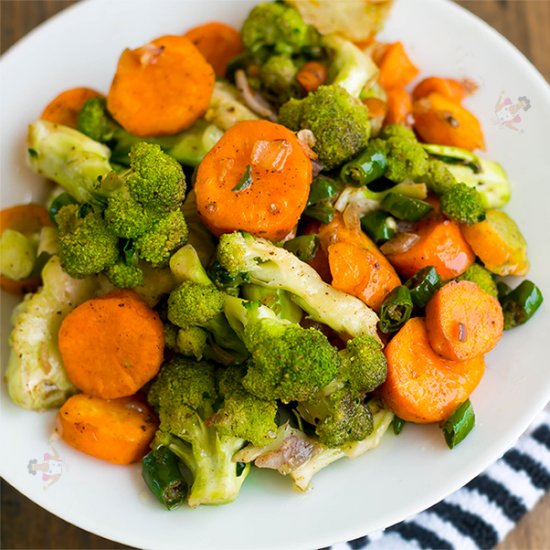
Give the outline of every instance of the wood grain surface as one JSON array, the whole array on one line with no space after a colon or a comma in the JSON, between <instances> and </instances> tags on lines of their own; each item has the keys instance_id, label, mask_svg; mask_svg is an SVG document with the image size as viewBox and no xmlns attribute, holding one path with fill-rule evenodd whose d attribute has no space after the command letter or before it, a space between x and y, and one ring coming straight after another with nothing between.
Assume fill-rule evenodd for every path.
<instances>
[{"instance_id":1,"label":"wood grain surface","mask_svg":"<svg viewBox=\"0 0 550 550\"><path fill-rule=\"evenodd\" d=\"M119 549L127 547L91 534L65 522L37 506L2 480L1 491L1 516L0 549ZM482 18L517 46L533 63L546 78L550 81L550 0L463 0L458 3ZM44 20L72 4L74 0L0 0L0 47L2 53L20 38ZM550 549L550 494L548 494L533 511L526 515L497 550L541 550ZM8 442L3 443L4 452L10 452L7 448ZM0 86L6 86L10 83L1 82Z\"/></svg>"}]
</instances>

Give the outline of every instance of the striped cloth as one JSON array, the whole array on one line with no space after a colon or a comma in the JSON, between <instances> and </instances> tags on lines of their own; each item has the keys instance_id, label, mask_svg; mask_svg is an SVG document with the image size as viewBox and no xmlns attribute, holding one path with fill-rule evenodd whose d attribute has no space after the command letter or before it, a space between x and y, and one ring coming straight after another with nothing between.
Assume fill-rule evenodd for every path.
<instances>
[{"instance_id":1,"label":"striped cloth","mask_svg":"<svg viewBox=\"0 0 550 550\"><path fill-rule=\"evenodd\" d=\"M518 441L514 447L509 450L494 464L455 493L421 513L393 526L357 539L327 547L333 550L416 550L420 549L439 550L468 550L491 549L504 539L517 523L541 498L550 488L550 410L548 407Z\"/></svg>"}]
</instances>

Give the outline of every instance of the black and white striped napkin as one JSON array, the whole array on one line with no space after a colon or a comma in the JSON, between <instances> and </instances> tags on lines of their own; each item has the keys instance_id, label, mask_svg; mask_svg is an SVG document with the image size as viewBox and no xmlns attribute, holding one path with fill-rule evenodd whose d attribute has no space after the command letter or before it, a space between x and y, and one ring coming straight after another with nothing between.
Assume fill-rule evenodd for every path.
<instances>
[{"instance_id":1,"label":"black and white striped napkin","mask_svg":"<svg viewBox=\"0 0 550 550\"><path fill-rule=\"evenodd\" d=\"M416 550L420 549L439 550L468 550L491 549L504 539L522 517L530 510L550 488L550 410L548 406L519 441L494 464L455 493L423 512L388 528L348 542L333 545L330 550Z\"/></svg>"}]
</instances>

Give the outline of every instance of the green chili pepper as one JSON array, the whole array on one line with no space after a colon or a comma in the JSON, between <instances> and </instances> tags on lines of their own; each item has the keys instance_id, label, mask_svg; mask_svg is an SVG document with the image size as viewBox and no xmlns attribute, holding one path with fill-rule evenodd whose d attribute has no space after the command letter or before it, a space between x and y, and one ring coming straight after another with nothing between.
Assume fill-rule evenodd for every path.
<instances>
[{"instance_id":1,"label":"green chili pepper","mask_svg":"<svg viewBox=\"0 0 550 550\"><path fill-rule=\"evenodd\" d=\"M319 246L319 236L315 234L311 234L309 235L302 235L289 240L284 243L283 247L297 256L301 261L306 262L310 261L317 253Z\"/></svg>"},{"instance_id":2,"label":"green chili pepper","mask_svg":"<svg viewBox=\"0 0 550 550\"><path fill-rule=\"evenodd\" d=\"M333 179L322 176L314 178L311 184L307 205L308 206L315 205L324 201L330 201L338 195L342 187L341 183Z\"/></svg>"},{"instance_id":3,"label":"green chili pepper","mask_svg":"<svg viewBox=\"0 0 550 550\"><path fill-rule=\"evenodd\" d=\"M355 158L343 166L340 173L340 177L346 184L356 186L364 186L373 181L383 176L387 167L387 159L384 151L373 150L372 147L368 147Z\"/></svg>"},{"instance_id":4,"label":"green chili pepper","mask_svg":"<svg viewBox=\"0 0 550 550\"><path fill-rule=\"evenodd\" d=\"M399 435L403 429L405 422L406 421L396 415L394 415L394 417L392 421L392 425L393 431L395 435Z\"/></svg>"},{"instance_id":5,"label":"green chili pepper","mask_svg":"<svg viewBox=\"0 0 550 550\"><path fill-rule=\"evenodd\" d=\"M443 424L442 428L447 445L451 449L457 445L468 435L475 425L475 415L469 399L457 408L457 409Z\"/></svg>"},{"instance_id":6,"label":"green chili pepper","mask_svg":"<svg viewBox=\"0 0 550 550\"><path fill-rule=\"evenodd\" d=\"M413 303L411 299L410 292L408 288L404 286L400 286L393 289L386 297L381 305L379 327L382 332L387 334L397 331L411 316L413 308Z\"/></svg>"},{"instance_id":7,"label":"green chili pepper","mask_svg":"<svg viewBox=\"0 0 550 550\"><path fill-rule=\"evenodd\" d=\"M543 296L539 288L531 280L524 280L520 285L500 298L504 316L504 329L507 330L513 328L526 322L531 318L543 302Z\"/></svg>"},{"instance_id":8,"label":"green chili pepper","mask_svg":"<svg viewBox=\"0 0 550 550\"><path fill-rule=\"evenodd\" d=\"M500 300L506 296L512 290L510 286L506 283L502 281L498 281L497 284L498 299Z\"/></svg>"},{"instance_id":9,"label":"green chili pepper","mask_svg":"<svg viewBox=\"0 0 550 550\"><path fill-rule=\"evenodd\" d=\"M304 215L322 222L322 223L327 224L331 222L334 218L335 210L333 206L329 204L320 203L309 207L304 210Z\"/></svg>"},{"instance_id":10,"label":"green chili pepper","mask_svg":"<svg viewBox=\"0 0 550 550\"><path fill-rule=\"evenodd\" d=\"M398 219L408 221L418 221L432 211L433 207L428 203L424 201L399 194L390 192L385 196L380 205L382 209L387 211Z\"/></svg>"},{"instance_id":11,"label":"green chili pepper","mask_svg":"<svg viewBox=\"0 0 550 550\"><path fill-rule=\"evenodd\" d=\"M49 216L52 222L56 225L56 217L60 209L65 206L72 204L79 204L70 194L66 192L62 192L53 200L49 208Z\"/></svg>"},{"instance_id":12,"label":"green chili pepper","mask_svg":"<svg viewBox=\"0 0 550 550\"><path fill-rule=\"evenodd\" d=\"M376 210L367 214L361 218L361 225L363 229L376 243L390 239L395 235L397 226L395 220L386 213L380 210Z\"/></svg>"},{"instance_id":13,"label":"green chili pepper","mask_svg":"<svg viewBox=\"0 0 550 550\"><path fill-rule=\"evenodd\" d=\"M142 464L142 476L145 482L151 491L166 508L170 510L182 504L186 500L188 486L183 477L179 467L179 460L173 452L167 447L162 446L147 454L143 459Z\"/></svg>"},{"instance_id":14,"label":"green chili pepper","mask_svg":"<svg viewBox=\"0 0 550 550\"><path fill-rule=\"evenodd\" d=\"M414 305L419 308L424 308L431 298L443 283L436 270L432 265L421 269L418 272L405 282L405 285L410 291L411 298Z\"/></svg>"}]
</instances>

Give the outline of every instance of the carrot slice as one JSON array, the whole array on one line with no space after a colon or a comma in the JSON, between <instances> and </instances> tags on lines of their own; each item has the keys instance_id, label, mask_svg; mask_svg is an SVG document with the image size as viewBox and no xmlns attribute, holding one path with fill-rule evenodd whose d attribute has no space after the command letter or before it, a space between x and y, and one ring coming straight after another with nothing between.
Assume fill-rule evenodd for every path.
<instances>
[{"instance_id":1,"label":"carrot slice","mask_svg":"<svg viewBox=\"0 0 550 550\"><path fill-rule=\"evenodd\" d=\"M157 427L157 423L152 411L142 398L135 396L124 397L119 399L107 400L82 394L78 394L68 399L58 412L57 419L57 431L69 445L89 455L117 464L128 464L138 461L147 453Z\"/></svg>"},{"instance_id":2,"label":"carrot slice","mask_svg":"<svg viewBox=\"0 0 550 550\"><path fill-rule=\"evenodd\" d=\"M457 103L440 94L435 92L413 103L414 128L422 141L429 143L434 143L458 147L470 150L485 148L483 132L478 119L469 111Z\"/></svg>"},{"instance_id":3,"label":"carrot slice","mask_svg":"<svg viewBox=\"0 0 550 550\"><path fill-rule=\"evenodd\" d=\"M455 360L464 360L473 358L488 352L496 345L502 335L503 329L503 315L501 306L497 299L484 291L475 283L464 280L449 282L436 292L426 307L426 325L431 346L437 353L448 359Z\"/></svg>"},{"instance_id":4,"label":"carrot slice","mask_svg":"<svg viewBox=\"0 0 550 550\"><path fill-rule=\"evenodd\" d=\"M410 120L412 117L412 100L408 91L402 87L396 87L386 90L387 96L387 113L384 122L385 125L390 124L400 124L410 126Z\"/></svg>"},{"instance_id":5,"label":"carrot slice","mask_svg":"<svg viewBox=\"0 0 550 550\"><path fill-rule=\"evenodd\" d=\"M387 111L387 103L381 99L375 98L367 98L362 102L368 107L369 118L385 118Z\"/></svg>"},{"instance_id":6,"label":"carrot slice","mask_svg":"<svg viewBox=\"0 0 550 550\"><path fill-rule=\"evenodd\" d=\"M434 77L429 77L424 79L418 84L415 87L412 94L414 101L428 96L432 93L437 93L456 103L461 103L464 98L475 90L476 86L472 81L466 80L458 80L450 78Z\"/></svg>"},{"instance_id":7,"label":"carrot slice","mask_svg":"<svg viewBox=\"0 0 550 550\"><path fill-rule=\"evenodd\" d=\"M30 235L39 232L43 226L52 226L48 211L42 206L32 203L30 204L20 205L0 210L0 235L7 229L12 229L26 235ZM20 280L14 280L4 276L0 275L0 288L1 288L12 294L19 295L35 291L41 284L41 277L32 277Z\"/></svg>"},{"instance_id":8,"label":"carrot slice","mask_svg":"<svg viewBox=\"0 0 550 550\"><path fill-rule=\"evenodd\" d=\"M213 91L215 78L214 71L190 39L182 36L167 35L156 39L150 43L133 50L127 49L120 56L116 72L109 91L107 101L108 109L115 119L128 131L139 136L154 136L175 134L189 127L206 112Z\"/></svg>"},{"instance_id":9,"label":"carrot slice","mask_svg":"<svg viewBox=\"0 0 550 550\"><path fill-rule=\"evenodd\" d=\"M88 394L106 399L111 399L132 395L157 374L163 360L164 340L162 323L158 315L133 291L125 290L110 293L102 297L86 301L70 313L62 322L58 336L58 342L64 366L71 381L76 387Z\"/></svg>"},{"instance_id":10,"label":"carrot slice","mask_svg":"<svg viewBox=\"0 0 550 550\"><path fill-rule=\"evenodd\" d=\"M206 156L199 166L194 187L198 211L206 226L216 235L237 230L243 230L271 240L279 240L286 236L296 225L306 205L312 178L311 162L293 132L281 125L262 120L240 122L228 130L216 145Z\"/></svg>"},{"instance_id":11,"label":"carrot slice","mask_svg":"<svg viewBox=\"0 0 550 550\"><path fill-rule=\"evenodd\" d=\"M409 320L392 339L384 350L388 365L388 373L386 381L380 388L380 394L388 406L403 420L420 423L439 422L449 417L452 412L469 397L480 381L484 371L484 360L482 356L463 361L452 361L444 358L435 353L430 345L424 319L416 317Z\"/></svg>"},{"instance_id":12,"label":"carrot slice","mask_svg":"<svg viewBox=\"0 0 550 550\"><path fill-rule=\"evenodd\" d=\"M326 66L318 62L311 61L306 63L301 67L296 75L296 80L305 92L314 92L328 80L328 70Z\"/></svg>"},{"instance_id":13,"label":"carrot slice","mask_svg":"<svg viewBox=\"0 0 550 550\"><path fill-rule=\"evenodd\" d=\"M230 60L245 50L239 32L234 28L224 23L218 22L210 22L190 29L184 34L197 48L212 67L217 77L224 77L226 73L228 64Z\"/></svg>"},{"instance_id":14,"label":"carrot slice","mask_svg":"<svg viewBox=\"0 0 550 550\"><path fill-rule=\"evenodd\" d=\"M336 289L341 290L359 298L375 311L379 311L381 304L389 292L401 284L399 277L386 259L383 263L378 255L353 243L338 242L328 247L328 257L332 279L331 285Z\"/></svg>"},{"instance_id":15,"label":"carrot slice","mask_svg":"<svg viewBox=\"0 0 550 550\"><path fill-rule=\"evenodd\" d=\"M103 94L92 89L84 87L78 87L70 89L64 91L55 97L46 107L40 116L40 119L67 126L76 129L77 125L78 116L84 104L90 99L98 97L103 97Z\"/></svg>"},{"instance_id":16,"label":"carrot slice","mask_svg":"<svg viewBox=\"0 0 550 550\"><path fill-rule=\"evenodd\" d=\"M440 277L445 280L453 278L463 273L475 261L475 256L462 234L458 224L449 220L431 220L422 224L416 232L419 238L410 248L403 252L388 254L387 258L402 277L409 278L423 267L434 266Z\"/></svg>"},{"instance_id":17,"label":"carrot slice","mask_svg":"<svg viewBox=\"0 0 550 550\"><path fill-rule=\"evenodd\" d=\"M391 88L405 86L416 77L419 71L417 67L413 64L407 55L402 42L396 42L388 45L385 50L379 65L380 72L378 81L383 88L387 90Z\"/></svg>"},{"instance_id":18,"label":"carrot slice","mask_svg":"<svg viewBox=\"0 0 550 550\"><path fill-rule=\"evenodd\" d=\"M522 276L526 275L529 269L529 262L527 254L527 244L515 221L502 211L496 210L487 210L485 221L474 224L462 226L463 235L474 251L484 264L486 268L492 272L502 276L511 275Z\"/></svg>"}]
</instances>

